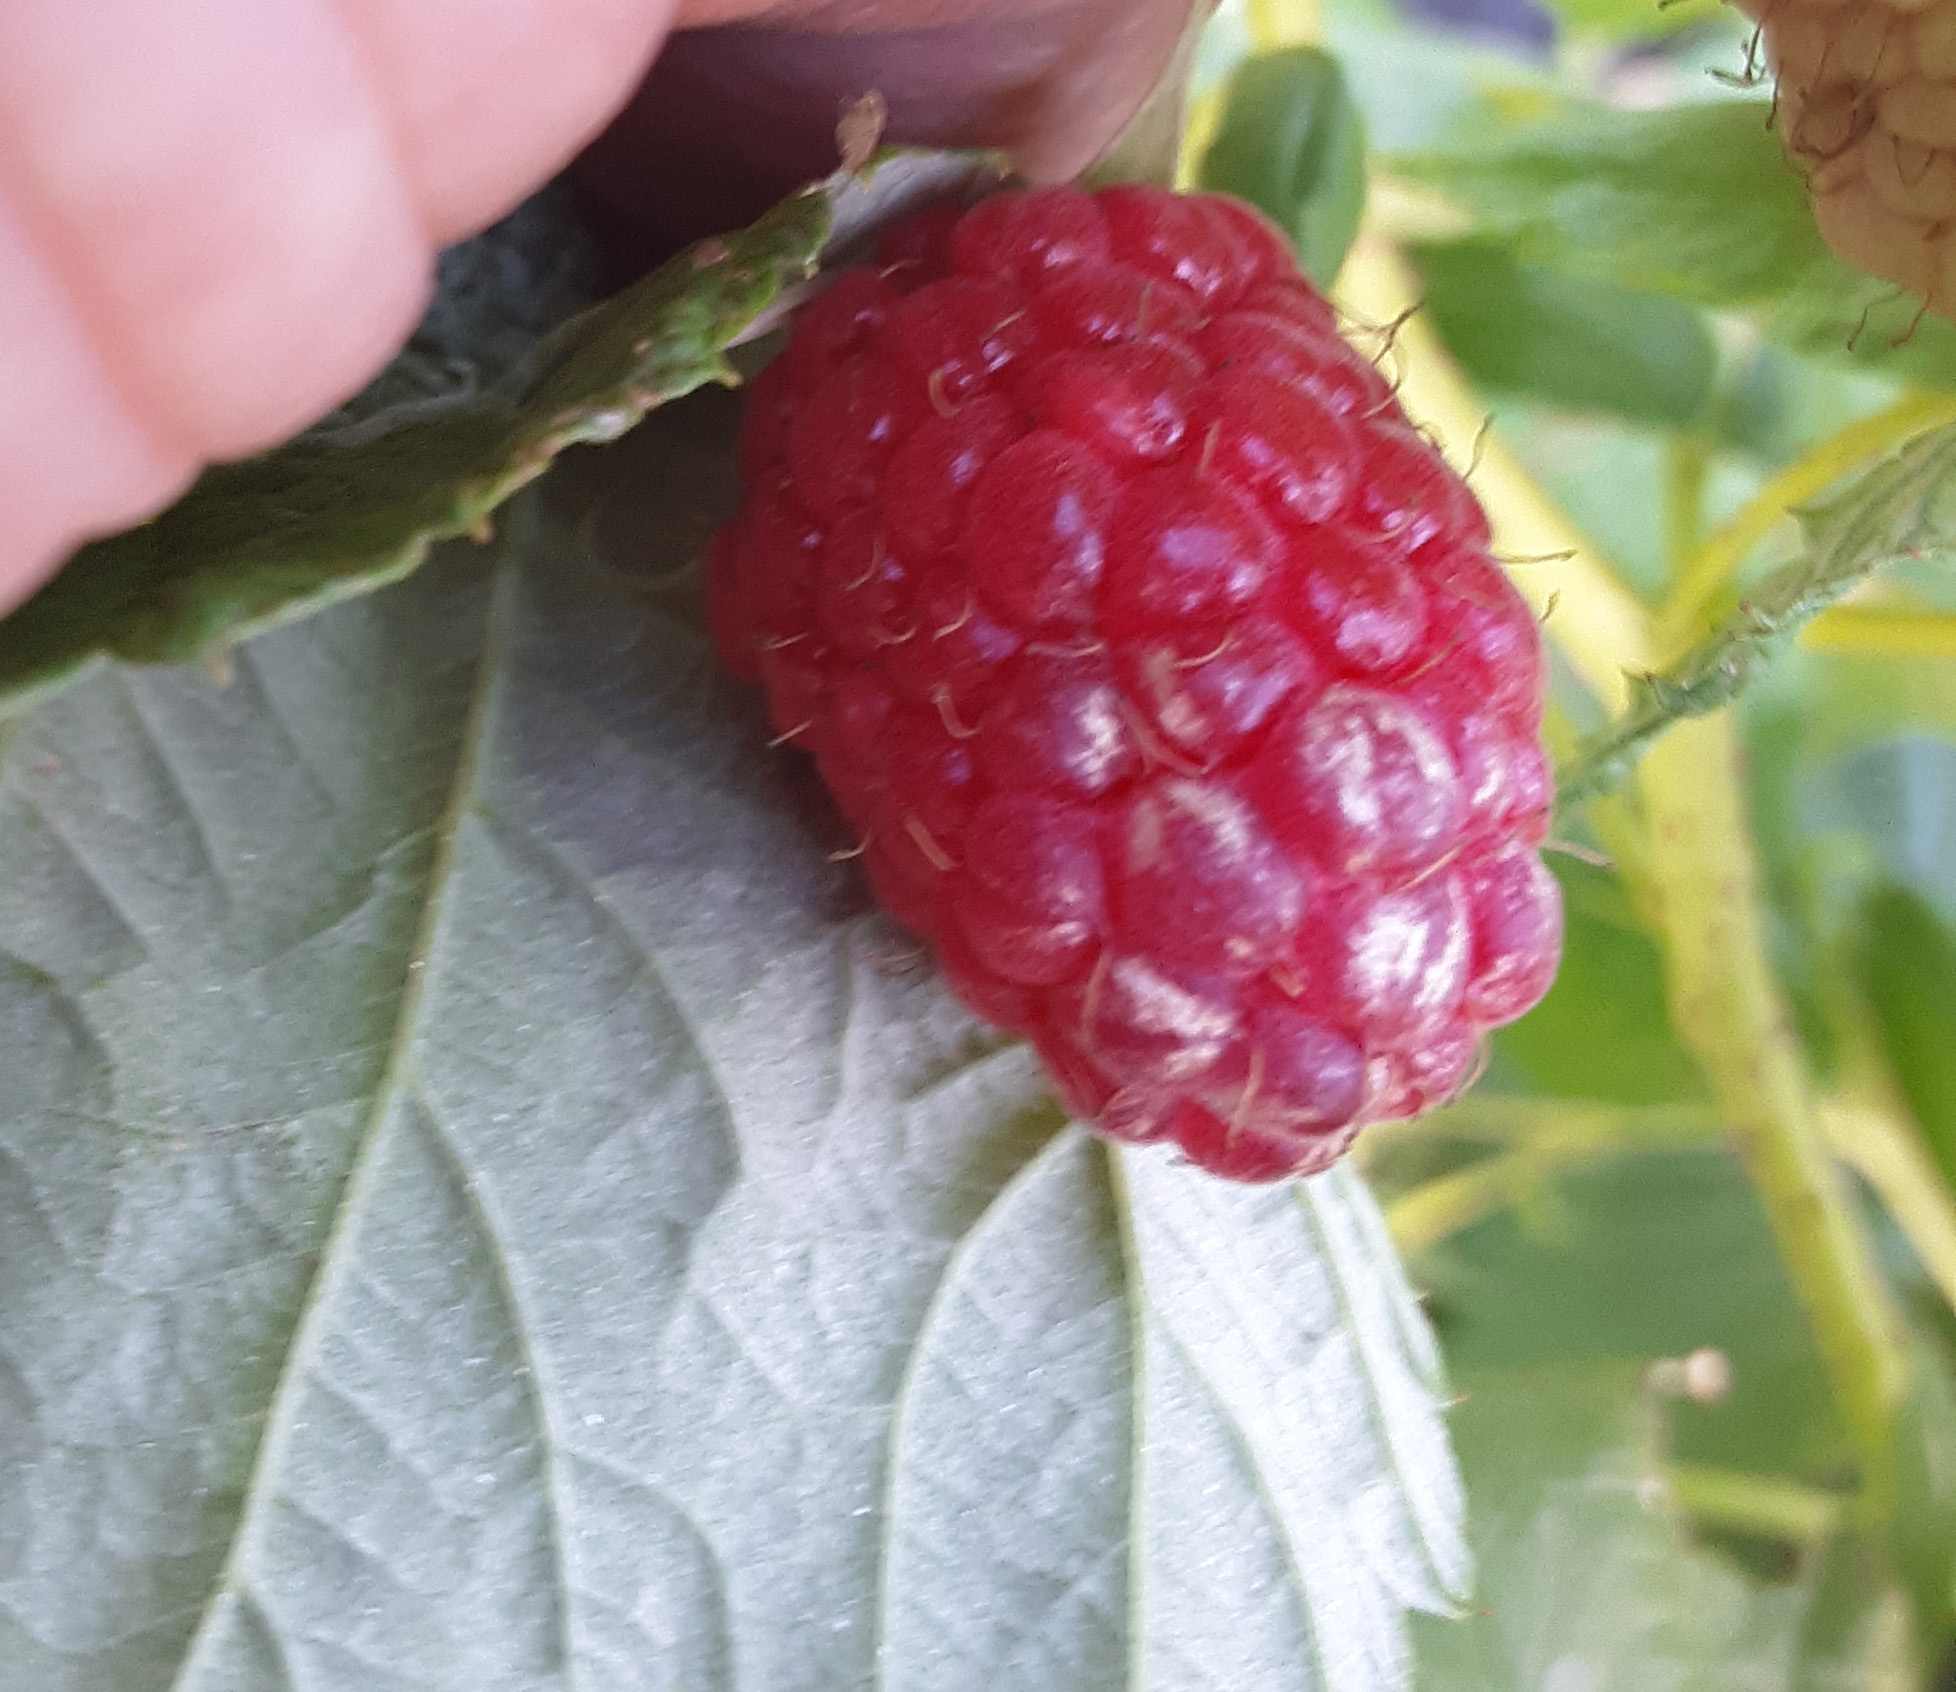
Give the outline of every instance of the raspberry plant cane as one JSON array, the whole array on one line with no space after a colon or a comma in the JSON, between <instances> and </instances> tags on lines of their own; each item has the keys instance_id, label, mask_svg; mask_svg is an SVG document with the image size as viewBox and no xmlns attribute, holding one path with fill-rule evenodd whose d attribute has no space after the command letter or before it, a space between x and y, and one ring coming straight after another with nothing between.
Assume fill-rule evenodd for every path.
<instances>
[{"instance_id":1,"label":"raspberry plant cane","mask_svg":"<svg viewBox=\"0 0 1956 1692\"><path fill-rule=\"evenodd\" d=\"M1412 1116L1453 1096L1471 1076L1484 1032L1532 1007L1554 976L1560 896L1537 856L1553 804L1540 731L1545 671L1533 616L1488 554L1487 522L1465 485L1406 421L1380 371L1349 346L1275 231L1237 201L1124 187L1011 194L905 224L802 315L787 350L755 385L742 447L747 504L712 549L709 586L716 643L735 675L764 684L779 736L813 754L861 845L870 884L893 916L933 942L943 974L972 1010L1032 1040L1071 1111L1118 1140L1170 1142L1219 1175L1265 1181L1325 1168L1366 1124Z\"/></svg>"},{"instance_id":2,"label":"raspberry plant cane","mask_svg":"<svg viewBox=\"0 0 1956 1692\"><path fill-rule=\"evenodd\" d=\"M1896 1307L1834 1159L1849 1161L1899 1215L1920 1215L1907 1137L1874 1113L1858 1116L1855 1141L1829 1146L1823 1138L1823 1113L1801 1054L1790 1037L1791 1016L1769 965L1757 863L1743 811L1739 736L1729 707L1666 715L1667 732L1635 775L1636 809L1609 795L1590 797L1588 820L1632 878L1664 938L1671 1013L1709 1078L1826 1359L1834 1394L1864 1467L1857 1516L1874 1521L1894 1503L1895 1424L1910 1372ZM1706 631L1708 608L1764 528L1827 486L1948 418L1947 404L1911 399L1842 430L1772 481L1724 526L1705 535L1695 500L1671 518L1674 587L1655 615L1635 598L1599 551L1547 498L1496 435L1420 309L1415 280L1398 252L1376 231L1356 244L1338 292L1361 319L1402 323L1397 339L1406 406L1459 456L1474 452L1477 483L1493 517L1497 544L1516 556L1541 559L1523 578L1570 666L1624 723L1636 717L1635 676L1652 674ZM1940 1207L1935 1221L1911 1233L1956 1296L1956 1222ZM1463 1192L1469 1202L1446 1219L1421 1218L1429 1238L1441 1237L1482 1212L1482 1198ZM1808 632L1825 637L1836 612L1820 615Z\"/></svg>"}]
</instances>

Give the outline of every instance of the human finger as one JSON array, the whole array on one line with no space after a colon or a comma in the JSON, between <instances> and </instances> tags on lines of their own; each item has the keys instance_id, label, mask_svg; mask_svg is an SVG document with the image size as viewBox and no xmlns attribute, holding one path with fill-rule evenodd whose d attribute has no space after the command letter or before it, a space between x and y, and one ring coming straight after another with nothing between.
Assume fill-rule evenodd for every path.
<instances>
[{"instance_id":1,"label":"human finger","mask_svg":"<svg viewBox=\"0 0 1956 1692\"><path fill-rule=\"evenodd\" d=\"M426 227L438 243L477 231L562 167L625 100L642 76L672 17L673 0L401 0L339 0L340 10L359 39L386 107L401 159Z\"/></svg>"},{"instance_id":2,"label":"human finger","mask_svg":"<svg viewBox=\"0 0 1956 1692\"><path fill-rule=\"evenodd\" d=\"M754 0L684 0L678 22L713 21L717 27L677 29L630 104L579 161L579 178L616 219L656 252L710 230L747 221L795 185L834 168L836 118L854 99L872 89L888 107L887 139L914 145L1002 148L1034 180L1062 180L1079 172L1114 137L1155 85L1194 9L1194 0L814 0L786 5Z\"/></svg>"}]
</instances>

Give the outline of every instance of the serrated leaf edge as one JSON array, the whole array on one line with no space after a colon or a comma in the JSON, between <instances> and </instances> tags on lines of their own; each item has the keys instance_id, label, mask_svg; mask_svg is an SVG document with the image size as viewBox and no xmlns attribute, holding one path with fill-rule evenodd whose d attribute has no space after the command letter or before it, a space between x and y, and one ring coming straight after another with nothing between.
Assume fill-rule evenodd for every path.
<instances>
[{"instance_id":1,"label":"serrated leaf edge","mask_svg":"<svg viewBox=\"0 0 1956 1692\"><path fill-rule=\"evenodd\" d=\"M1889 563L1921 558L1946 546L1923 546L1924 506L1956 470L1956 425L1918 437L1836 496L1795 510L1808 538L1802 554L1764 579L1717 628L1666 669L1632 677L1630 709L1580 748L1558 780L1560 805L1577 804L1610 792L1625 778L1643 752L1674 723L1710 714L1733 702L1758 671L1780 653L1801 628Z\"/></svg>"},{"instance_id":2,"label":"serrated leaf edge","mask_svg":"<svg viewBox=\"0 0 1956 1692\"><path fill-rule=\"evenodd\" d=\"M1406 1447L1413 1431L1406 1426L1406 1412L1389 1404L1385 1375L1395 1360L1404 1364L1409 1384L1432 1402L1422 1407L1437 1425L1448 1390L1437 1345L1418 1313L1411 1290L1369 1190L1347 1164L1295 1184L1295 1193L1317 1239L1364 1376L1376 1435L1413 1523L1431 1587L1423 1593L1385 1567L1377 1570L1381 1582L1410 1608L1458 1618L1472 1596L1472 1562L1463 1527L1464 1500L1456 1480L1449 1500L1433 1500L1426 1488L1412 1485ZM1376 1329L1358 1318L1357 1286L1369 1279L1390 1325L1391 1355L1382 1355ZM1442 1446L1447 1443L1443 1428L1435 1427Z\"/></svg>"}]
</instances>

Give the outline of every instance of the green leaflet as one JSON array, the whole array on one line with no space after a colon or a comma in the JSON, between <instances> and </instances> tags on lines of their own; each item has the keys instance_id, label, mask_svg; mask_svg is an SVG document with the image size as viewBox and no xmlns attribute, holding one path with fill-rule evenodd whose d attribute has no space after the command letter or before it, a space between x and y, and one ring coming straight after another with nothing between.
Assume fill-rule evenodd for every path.
<instances>
[{"instance_id":1,"label":"green leaflet","mask_svg":"<svg viewBox=\"0 0 1956 1692\"><path fill-rule=\"evenodd\" d=\"M1808 544L1801 558L1777 570L1750 591L1722 625L1665 672L1636 678L1630 709L1585 747L1560 782L1563 802L1575 803L1610 789L1625 775L1643 749L1672 722L1713 712L1735 699L1758 668L1772 658L1803 625L1885 564L1942 555L1956 537L1956 428L1921 436L1833 499L1804 513Z\"/></svg>"},{"instance_id":2,"label":"green leaflet","mask_svg":"<svg viewBox=\"0 0 1956 1692\"><path fill-rule=\"evenodd\" d=\"M1762 316L1762 327L1774 340L1815 357L1843 361L1923 386L1956 387L1956 324L1924 313L1920 300L1827 254L1802 273Z\"/></svg>"},{"instance_id":3,"label":"green leaflet","mask_svg":"<svg viewBox=\"0 0 1956 1692\"><path fill-rule=\"evenodd\" d=\"M1437 1692L1531 1692L1558 1679L1611 1692L1658 1684L1720 1692L1736 1682L1796 1692L1846 1685L1903 1692L1926 1683L1898 1668L1935 1660L1948 1637L1956 1419L1933 1294L1920 1301L1915 1348L1920 1376L1903 1429L1904 1503L1891 1529L1803 1553L1766 1535L1700 1530L1661 1503L1660 1480L1670 1462L1770 1489L1790 1484L1823 1501L1847 1474L1840 1428L1801 1313L1771 1246L1754 1194L1731 1157L1713 1151L1628 1155L1556 1178L1522 1208L1470 1228L1415 1263L1463 1399L1452 1423L1469 1486L1470 1529L1482 1582L1476 1615L1458 1629L1415 1623L1423 1689ZM1649 1391L1646 1360L1703 1346L1719 1348L1731 1365L1730 1397L1703 1406Z\"/></svg>"},{"instance_id":4,"label":"green leaflet","mask_svg":"<svg viewBox=\"0 0 1956 1692\"><path fill-rule=\"evenodd\" d=\"M859 178L838 177L794 195L746 230L696 244L624 293L544 333L551 312L516 286L516 298L471 302L467 266L404 355L358 400L316 428L262 457L211 469L176 506L142 527L85 549L37 596L0 623L0 708L59 686L95 659L168 664L216 657L228 644L398 579L415 568L437 540L482 531L495 509L572 445L612 440L654 407L709 382L733 380L724 351L817 264L827 242L845 240L879 218L966 182L988 167L954 155L888 155ZM526 279L554 302L570 292L545 268Z\"/></svg>"},{"instance_id":5,"label":"green leaflet","mask_svg":"<svg viewBox=\"0 0 1956 1692\"><path fill-rule=\"evenodd\" d=\"M1461 1378L1564 1364L1635 1363L1714 1345L1733 1365L1733 1394L1717 1406L1672 1405L1668 1413L1667 1449L1693 1462L1768 1471L1817 1485L1838 1471L1844 1452L1843 1436L1804 1321L1744 1171L1716 1145L1699 1151L1631 1152L1553 1176L1533 1205L1495 1216L1451 1238L1415 1262L1451 1366Z\"/></svg>"},{"instance_id":6,"label":"green leaflet","mask_svg":"<svg viewBox=\"0 0 1956 1692\"><path fill-rule=\"evenodd\" d=\"M1618 112L1565 100L1549 119L1475 127L1454 144L1398 153L1388 161L1391 170L1436 187L1473 218L1475 235L1507 245L1517 263L1710 307L1757 307L1765 334L1803 353L1931 385L1956 385L1956 325L1922 315L1919 300L1850 268L1827 250L1814 224L1802 178L1785 161L1764 100L1719 101L1646 112Z\"/></svg>"},{"instance_id":7,"label":"green leaflet","mask_svg":"<svg viewBox=\"0 0 1956 1692\"><path fill-rule=\"evenodd\" d=\"M1702 421L1712 397L1717 357L1712 338L1701 314L1676 300L1518 262L1506 246L1479 239L1419 247L1414 255L1426 286L1425 303L1437 327L1470 376L1487 386L1572 409L1601 411L1658 427L1689 428Z\"/></svg>"},{"instance_id":8,"label":"green leaflet","mask_svg":"<svg viewBox=\"0 0 1956 1692\"><path fill-rule=\"evenodd\" d=\"M1455 1428L1471 1475L1475 1548L1485 1572L1484 1605L1464 1627L1416 1624L1423 1692L1638 1692L1657 1685L1679 1692L1726 1692L1738 1686L1796 1692L1843 1686L1898 1692L1919 1682L1890 1678L1892 1656L1908 1656L1904 1616L1881 1585L1831 1581L1829 1566L1801 1570L1789 1583L1768 1587L1747 1579L1736 1564L1693 1540L1688 1526L1663 1507L1641 1437L1645 1413L1636 1366L1567 1365L1489 1371L1469 1377Z\"/></svg>"},{"instance_id":9,"label":"green leaflet","mask_svg":"<svg viewBox=\"0 0 1956 1692\"><path fill-rule=\"evenodd\" d=\"M1366 196L1365 131L1337 60L1315 48L1295 48L1250 59L1239 68L1230 86L1222 124L1199 167L1203 188L1234 194L1259 207L1292 237L1303 269L1323 288L1332 284L1360 224Z\"/></svg>"},{"instance_id":10,"label":"green leaflet","mask_svg":"<svg viewBox=\"0 0 1956 1692\"><path fill-rule=\"evenodd\" d=\"M1569 103L1551 120L1507 127L1487 140L1394 157L1390 168L1436 187L1472 214L1481 233L1507 241L1521 261L1709 305L1742 304L1784 293L1826 254L1807 205L1802 181L1785 163L1762 101L1731 101L1648 112L1613 112Z\"/></svg>"},{"instance_id":11,"label":"green leaflet","mask_svg":"<svg viewBox=\"0 0 1956 1692\"><path fill-rule=\"evenodd\" d=\"M1436 1354L1362 1183L1341 1169L1301 1189L1224 1187L1156 1153L1117 1154L1058 1120L1030 1055L974 1025L833 858L798 756L770 748L758 703L719 675L699 619L698 545L732 502L734 400L703 392L521 498L488 548L447 547L409 580L239 645L232 678L107 664L16 721L0 776L0 1685L44 1692L561 1692L1106 1691L1197 1682L1244 1692L1401 1692L1411 1680L1404 1611L1458 1606L1466 1575L1458 1480L1446 1451Z\"/></svg>"}]
</instances>

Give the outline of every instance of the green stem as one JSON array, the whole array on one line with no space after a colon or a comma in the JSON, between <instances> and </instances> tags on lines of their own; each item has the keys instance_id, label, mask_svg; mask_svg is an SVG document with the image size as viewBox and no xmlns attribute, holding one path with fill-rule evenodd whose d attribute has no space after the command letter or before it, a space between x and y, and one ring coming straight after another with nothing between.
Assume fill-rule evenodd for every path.
<instances>
[{"instance_id":1,"label":"green stem","mask_svg":"<svg viewBox=\"0 0 1956 1692\"><path fill-rule=\"evenodd\" d=\"M1682 1512L1704 1525L1805 1544L1818 1544L1840 1527L1844 1514L1842 1496L1782 1478L1681 1463L1664 1469L1662 1477L1670 1501Z\"/></svg>"},{"instance_id":2,"label":"green stem","mask_svg":"<svg viewBox=\"0 0 1956 1692\"><path fill-rule=\"evenodd\" d=\"M1702 539L1704 492L1709 470L1708 441L1699 434L1677 434L1666 439L1664 463L1664 490L1665 556L1669 561L1688 560L1696 556Z\"/></svg>"},{"instance_id":3,"label":"green stem","mask_svg":"<svg viewBox=\"0 0 1956 1692\"><path fill-rule=\"evenodd\" d=\"M1636 1151L1692 1149L1722 1144L1722 1124L1699 1106L1638 1109L1563 1099L1511 1099L1488 1094L1468 1098L1429 1118L1370 1129L1367 1164L1420 1131L1502 1142L1507 1149L1412 1188L1391 1202L1386 1211L1388 1227L1400 1251L1408 1256L1430 1248L1453 1233L1526 1200L1543 1179Z\"/></svg>"},{"instance_id":4,"label":"green stem","mask_svg":"<svg viewBox=\"0 0 1956 1692\"><path fill-rule=\"evenodd\" d=\"M1892 1424L1907 1384L1906 1353L1890 1293L1824 1138L1800 1047L1771 969L1746 800L1747 786L1736 722L1730 709L1675 725L1651 750L1638 771L1646 844L1646 890L1664 942L1673 1024L1696 1056L1758 1193L1801 1302L1808 1314L1846 1426L1865 1468L1863 1507L1877 1514L1887 1509L1893 1485ZM1690 598L1703 590L1703 576L1690 568L1706 551L1673 553L1673 593L1662 620L1674 641L1686 638ZM1696 528L1696 513L1667 513L1666 533L1681 538Z\"/></svg>"},{"instance_id":5,"label":"green stem","mask_svg":"<svg viewBox=\"0 0 1956 1692\"><path fill-rule=\"evenodd\" d=\"M1906 1386L1906 1357L1889 1293L1822 1135L1801 1054L1770 967L1744 802L1745 776L1730 710L1676 725L1653 749L1638 772L1649 843L1647 861L1666 945L1669 992L1674 1024L1699 1061L1757 1191L1815 1333L1846 1423L1867 1468L1871 1508L1885 1505L1890 1480L1892 1420Z\"/></svg>"},{"instance_id":6,"label":"green stem","mask_svg":"<svg viewBox=\"0 0 1956 1692\"><path fill-rule=\"evenodd\" d=\"M1821 1125L1835 1154L1874 1190L1951 1309L1956 1311L1956 1201L1920 1129L1899 1100L1846 1094L1820 1100L1818 1109Z\"/></svg>"},{"instance_id":7,"label":"green stem","mask_svg":"<svg viewBox=\"0 0 1956 1692\"><path fill-rule=\"evenodd\" d=\"M1384 1218L1395 1246L1402 1256L1410 1258L1429 1249L1456 1232L1521 1202L1535 1187L1550 1165L1530 1149L1502 1153L1419 1186L1387 1205Z\"/></svg>"},{"instance_id":8,"label":"green stem","mask_svg":"<svg viewBox=\"0 0 1956 1692\"><path fill-rule=\"evenodd\" d=\"M1315 45L1321 34L1322 17L1319 0L1246 0L1245 10L1254 51L1269 54L1289 47Z\"/></svg>"},{"instance_id":9,"label":"green stem","mask_svg":"<svg viewBox=\"0 0 1956 1692\"><path fill-rule=\"evenodd\" d=\"M1842 605L1825 612L1801 632L1800 644L1807 649L1864 656L1949 659L1956 658L1956 613L1882 606Z\"/></svg>"},{"instance_id":10,"label":"green stem","mask_svg":"<svg viewBox=\"0 0 1956 1692\"><path fill-rule=\"evenodd\" d=\"M1636 891L1665 941L1672 1018L1706 1073L1718 1108L1757 1188L1866 1472L1860 1508L1881 1514L1893 1497L1893 1421L1908 1378L1899 1318L1820 1132L1802 1056L1769 966L1736 731L1728 710L1671 728L1640 770L1645 849L1637 862ZM1631 697L1622 672L1653 668L1696 632L1700 607L1719 591L1769 521L1763 496L1710 541L1671 560L1674 587L1662 620L1668 639L1654 641L1651 615L1493 438L1473 478L1502 548L1523 557L1555 554L1560 560L1517 568L1517 582L1548 616L1547 630L1597 696L1620 711ZM1483 430L1484 415L1429 326L1415 315L1396 332L1402 403L1464 459ZM1770 492L1783 500L1808 496L1867 456L1937 420L1927 403L1894 411L1836 439L1777 480ZM1356 244L1339 287L1359 319L1393 323L1418 302L1409 271L1376 233ZM1510 1153L1462 1187L1453 1215L1515 1184L1525 1172ZM1697 512L1672 512L1666 536L1696 531ZM1679 476L1672 489L1689 495L1692 478Z\"/></svg>"},{"instance_id":11,"label":"green stem","mask_svg":"<svg viewBox=\"0 0 1956 1692\"><path fill-rule=\"evenodd\" d=\"M1392 1149L1434 1140L1485 1142L1513 1147L1596 1148L1611 1151L1690 1148L1721 1143L1722 1128L1715 1114L1700 1104L1629 1106L1587 1099L1476 1092L1423 1116L1374 1125L1361 1140L1355 1154L1368 1164Z\"/></svg>"}]
</instances>

